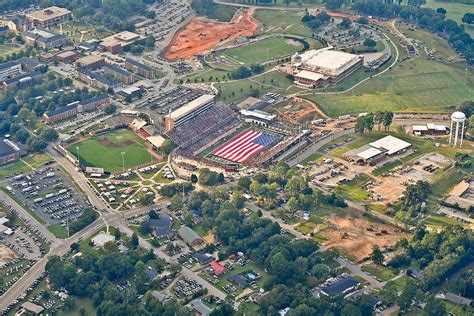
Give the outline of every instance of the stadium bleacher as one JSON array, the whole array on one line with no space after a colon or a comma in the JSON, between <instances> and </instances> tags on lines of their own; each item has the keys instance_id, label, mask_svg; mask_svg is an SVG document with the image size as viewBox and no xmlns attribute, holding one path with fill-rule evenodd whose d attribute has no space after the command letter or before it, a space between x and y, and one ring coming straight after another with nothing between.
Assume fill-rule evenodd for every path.
<instances>
[{"instance_id":1,"label":"stadium bleacher","mask_svg":"<svg viewBox=\"0 0 474 316\"><path fill-rule=\"evenodd\" d=\"M228 107L226 106L214 105L208 109L208 110L192 120L167 132L167 136L178 145L180 154L189 157L195 155L198 150L225 134L230 130L234 129L240 122L237 113Z\"/></svg>"}]
</instances>

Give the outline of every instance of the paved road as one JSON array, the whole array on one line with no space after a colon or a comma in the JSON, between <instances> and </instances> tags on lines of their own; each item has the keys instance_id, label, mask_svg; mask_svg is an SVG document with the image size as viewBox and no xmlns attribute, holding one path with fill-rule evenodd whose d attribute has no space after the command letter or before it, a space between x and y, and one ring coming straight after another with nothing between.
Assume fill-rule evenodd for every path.
<instances>
[{"instance_id":1,"label":"paved road","mask_svg":"<svg viewBox=\"0 0 474 316\"><path fill-rule=\"evenodd\" d=\"M359 266L343 258L340 257L336 259L341 266L345 267L350 270L350 274L355 276L359 276L363 278L369 282L371 288L378 289L382 288L385 284L384 282L380 282L373 277L369 275L365 272L361 270ZM273 217L271 212L264 210L252 203L246 202L244 206L251 210L256 211L260 210L265 218L267 218L279 224L282 228L286 230L293 235L298 238L304 239L308 239L308 236L295 229L293 226L283 222L281 219ZM319 247L319 251L326 251L328 248L320 244Z\"/></svg>"},{"instance_id":2,"label":"paved road","mask_svg":"<svg viewBox=\"0 0 474 316\"><path fill-rule=\"evenodd\" d=\"M332 133L325 137L314 142L288 161L287 162L289 166L294 166L298 164L306 159L316 152L322 147L335 139L344 135L354 134L354 130L352 127L351 129L343 130Z\"/></svg>"}]
</instances>

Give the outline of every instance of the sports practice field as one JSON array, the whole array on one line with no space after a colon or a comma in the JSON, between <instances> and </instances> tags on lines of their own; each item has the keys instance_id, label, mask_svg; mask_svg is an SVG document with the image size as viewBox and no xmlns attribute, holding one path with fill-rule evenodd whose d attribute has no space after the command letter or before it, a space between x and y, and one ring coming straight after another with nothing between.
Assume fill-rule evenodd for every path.
<instances>
[{"instance_id":1,"label":"sports practice field","mask_svg":"<svg viewBox=\"0 0 474 316\"><path fill-rule=\"evenodd\" d=\"M321 94L309 95L305 97L319 104L327 114L334 117L340 115L383 110L402 111L419 111L423 112L452 111L458 105L467 100L473 95L472 80L471 76L465 76L465 71L463 67L448 66L435 61L417 60L405 63L377 78L371 79L349 92L338 94Z\"/></svg>"},{"instance_id":2,"label":"sports practice field","mask_svg":"<svg viewBox=\"0 0 474 316\"><path fill-rule=\"evenodd\" d=\"M107 134L95 136L85 141L67 148L74 156L77 156L77 146L79 150L80 163L88 167L96 167L103 168L107 171L112 172L118 172L122 171L122 159L121 152L125 152L124 157L124 163L125 169L132 168L145 163L150 162L151 156L141 138L131 131L126 129L119 129Z\"/></svg>"},{"instance_id":3,"label":"sports practice field","mask_svg":"<svg viewBox=\"0 0 474 316\"><path fill-rule=\"evenodd\" d=\"M302 49L303 45L300 43L292 40L281 38L273 38L264 40L228 50L224 52L224 55L237 62L247 64L258 64L281 57L290 55Z\"/></svg>"}]
</instances>

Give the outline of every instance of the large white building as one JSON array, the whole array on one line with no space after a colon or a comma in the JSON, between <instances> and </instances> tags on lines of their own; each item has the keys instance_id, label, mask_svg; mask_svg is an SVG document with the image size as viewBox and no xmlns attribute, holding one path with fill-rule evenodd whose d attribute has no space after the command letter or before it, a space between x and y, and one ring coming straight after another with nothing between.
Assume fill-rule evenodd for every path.
<instances>
[{"instance_id":1,"label":"large white building","mask_svg":"<svg viewBox=\"0 0 474 316\"><path fill-rule=\"evenodd\" d=\"M165 127L166 131L183 124L209 109L214 103L215 95L206 94L199 97L183 106L173 111L167 116L165 118Z\"/></svg>"},{"instance_id":2,"label":"large white building","mask_svg":"<svg viewBox=\"0 0 474 316\"><path fill-rule=\"evenodd\" d=\"M331 46L323 49L311 50L301 53L297 53L291 57L292 66L295 78L295 83L303 86L314 87L326 84L333 84L338 82L351 74L361 66L363 65L363 55L356 55L340 51L333 50Z\"/></svg>"}]
</instances>

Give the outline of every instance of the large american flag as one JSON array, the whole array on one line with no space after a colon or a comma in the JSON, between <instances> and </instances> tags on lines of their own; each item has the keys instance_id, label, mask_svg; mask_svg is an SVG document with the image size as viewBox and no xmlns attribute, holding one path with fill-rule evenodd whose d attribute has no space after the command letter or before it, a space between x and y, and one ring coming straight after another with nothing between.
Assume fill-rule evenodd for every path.
<instances>
[{"instance_id":1,"label":"large american flag","mask_svg":"<svg viewBox=\"0 0 474 316\"><path fill-rule=\"evenodd\" d=\"M212 152L211 154L217 156L224 158L231 161L240 163L244 162L279 139L279 137L277 136L255 131L249 129L241 133Z\"/></svg>"}]
</instances>

